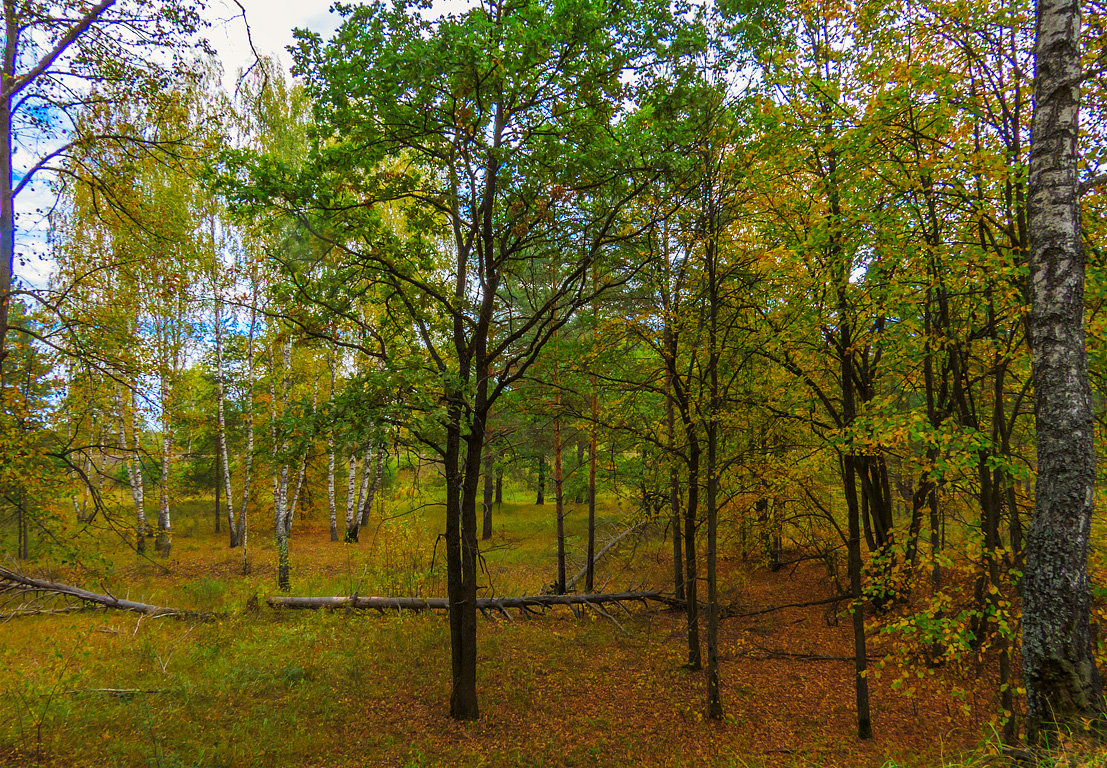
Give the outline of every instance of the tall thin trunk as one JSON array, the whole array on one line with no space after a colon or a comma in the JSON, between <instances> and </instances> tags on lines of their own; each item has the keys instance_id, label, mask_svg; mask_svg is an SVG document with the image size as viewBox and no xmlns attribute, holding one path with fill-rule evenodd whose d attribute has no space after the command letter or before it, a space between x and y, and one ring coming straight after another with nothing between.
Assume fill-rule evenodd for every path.
<instances>
[{"instance_id":1,"label":"tall thin trunk","mask_svg":"<svg viewBox=\"0 0 1107 768\"><path fill-rule=\"evenodd\" d=\"M274 524L278 558L277 569L278 588L283 591L290 591L290 557L289 550L290 522L288 511L289 465L280 458L287 443L287 435L278 435L276 423L278 414L276 396L271 393L273 404L273 434L274 456L280 463L279 469L274 478ZM280 414L286 413L292 388L291 355L292 341L290 335L281 345L283 371L279 402ZM273 371L270 381L272 387L272 379L276 374L276 360L274 360Z\"/></svg>"},{"instance_id":2,"label":"tall thin trunk","mask_svg":"<svg viewBox=\"0 0 1107 768\"><path fill-rule=\"evenodd\" d=\"M851 261L843 245L843 227L838 174L838 160L833 123L834 106L827 98L822 105L824 138L830 148L826 155L826 165L822 168L824 189L827 198L828 260L831 265L836 295L838 360L840 367L841 406L843 428L850 429L857 415L855 356L851 311L848 297ZM848 517L848 569L852 601L851 609L854 643L856 712L859 738L868 740L873 736L870 709L867 669L867 654L863 612L861 526L868 518L861 506L870 496L862 492L859 504L857 481L859 475L866 484L867 465L864 457L857 456L851 446L846 446L841 456L841 472ZM819 69L830 67L827 46L816 44L815 56ZM866 530L872 550L877 544L870 531Z\"/></svg>"},{"instance_id":3,"label":"tall thin trunk","mask_svg":"<svg viewBox=\"0 0 1107 768\"><path fill-rule=\"evenodd\" d=\"M335 489L335 471L336 463L333 428L328 435L328 503L330 534L330 540L333 542L338 541L336 496Z\"/></svg>"},{"instance_id":4,"label":"tall thin trunk","mask_svg":"<svg viewBox=\"0 0 1107 768\"><path fill-rule=\"evenodd\" d=\"M358 521L355 515L357 508L357 499L355 492L357 485L358 457L357 459L356 449L351 449L348 461L348 473L346 503L346 527L345 542L350 543L358 543Z\"/></svg>"},{"instance_id":5,"label":"tall thin trunk","mask_svg":"<svg viewBox=\"0 0 1107 768\"><path fill-rule=\"evenodd\" d=\"M129 443L125 409L122 397L117 394L116 399L118 414L118 432L121 445L125 453L124 464L127 472L132 499L136 510L136 551L140 554L145 554L147 525L144 507L144 490L137 426L133 428L134 443ZM133 425L137 422L136 396L133 388L129 388Z\"/></svg>"},{"instance_id":6,"label":"tall thin trunk","mask_svg":"<svg viewBox=\"0 0 1107 768\"><path fill-rule=\"evenodd\" d=\"M13 156L12 93L6 88L0 103L0 130L3 134L0 144L0 171L4 181L0 185L0 373L6 360L10 302L14 276L15 240L15 217L12 160ZM16 54L20 31L14 0L4 0L5 24L3 79L5 83L15 82Z\"/></svg>"},{"instance_id":7,"label":"tall thin trunk","mask_svg":"<svg viewBox=\"0 0 1107 768\"><path fill-rule=\"evenodd\" d=\"M338 541L335 478L336 461L334 431L333 425L328 432L328 503L330 538L332 542ZM334 401L336 380L336 362L332 353L328 360L328 364L330 376L330 398Z\"/></svg>"},{"instance_id":8,"label":"tall thin trunk","mask_svg":"<svg viewBox=\"0 0 1107 768\"><path fill-rule=\"evenodd\" d=\"M215 496L214 519L214 532L219 535L220 531L220 521L222 501L221 496L221 486L219 479L222 472L222 467L218 452L216 452L215 465Z\"/></svg>"},{"instance_id":9,"label":"tall thin trunk","mask_svg":"<svg viewBox=\"0 0 1107 768\"><path fill-rule=\"evenodd\" d=\"M700 458L701 454L700 443L689 420L685 420L685 427L688 434L688 458L687 505L685 509L684 530L686 614L688 646L688 657L687 666L694 670L702 669L702 662L699 631L698 578L696 547L696 531L698 523Z\"/></svg>"},{"instance_id":10,"label":"tall thin trunk","mask_svg":"<svg viewBox=\"0 0 1107 768\"><path fill-rule=\"evenodd\" d=\"M546 460L544 454L540 454L538 458L538 475L537 482L536 505L544 505L545 501L545 484Z\"/></svg>"},{"instance_id":11,"label":"tall thin trunk","mask_svg":"<svg viewBox=\"0 0 1107 768\"><path fill-rule=\"evenodd\" d=\"M591 415L589 445L589 468L587 497L588 503L588 514L586 540L586 565L585 592L594 592L595 558L596 493L597 446L598 400L596 381L594 374L591 378L591 398L590 409Z\"/></svg>"},{"instance_id":12,"label":"tall thin trunk","mask_svg":"<svg viewBox=\"0 0 1107 768\"><path fill-rule=\"evenodd\" d=\"M565 594L566 587L564 506L562 464L562 444L560 411L561 403L560 389L555 395L555 407L558 412L554 422L554 481L557 536L557 571L556 594Z\"/></svg>"},{"instance_id":13,"label":"tall thin trunk","mask_svg":"<svg viewBox=\"0 0 1107 768\"><path fill-rule=\"evenodd\" d=\"M854 639L855 675L855 696L859 739L868 739L873 737L869 700L866 640L864 624L862 580L861 518L856 481L857 470L855 457L848 446L842 458L842 477L848 517L848 569L852 601L851 610ZM847 320L847 306L844 287L840 285L838 290L839 312L839 334L841 342L840 362L841 368L843 421L848 428L856 417L854 392L853 353L851 347L851 330Z\"/></svg>"},{"instance_id":14,"label":"tall thin trunk","mask_svg":"<svg viewBox=\"0 0 1107 768\"><path fill-rule=\"evenodd\" d=\"M1034 516L1026 540L1022 651L1027 700L1028 737L1033 744L1046 732L1103 714L1104 702L1093 650L1087 565L1094 498L1095 466L1094 425L1084 333L1084 256L1081 239L1078 154L1079 108L1081 74L1080 5L1076 0L1038 0L1036 11L1035 74L1029 189L1031 311L1029 325L1034 383L1038 467Z\"/></svg>"},{"instance_id":15,"label":"tall thin trunk","mask_svg":"<svg viewBox=\"0 0 1107 768\"><path fill-rule=\"evenodd\" d=\"M214 285L215 304L214 309L214 328L216 347L217 422L218 461L222 464L222 478L216 478L217 491L221 479L225 489L227 524L229 539L229 546L233 548L239 545L239 538L233 506L233 495L230 463L228 459L225 413L225 391L222 328L222 300L221 291L218 285ZM219 514L217 509L217 522Z\"/></svg>"},{"instance_id":16,"label":"tall thin trunk","mask_svg":"<svg viewBox=\"0 0 1107 768\"><path fill-rule=\"evenodd\" d=\"M21 560L29 560L29 534L28 515L26 507L25 498L21 490L19 496L19 501L17 507L17 525L18 529L17 558Z\"/></svg>"},{"instance_id":17,"label":"tall thin trunk","mask_svg":"<svg viewBox=\"0 0 1107 768\"><path fill-rule=\"evenodd\" d=\"M493 535L493 509L494 487L494 459L491 447L486 445L484 452L483 493L482 503L483 507L482 540L490 540Z\"/></svg>"},{"instance_id":18,"label":"tall thin trunk","mask_svg":"<svg viewBox=\"0 0 1107 768\"><path fill-rule=\"evenodd\" d=\"M678 601L685 599L684 569L683 559L681 527L681 493L679 479L675 460L671 459L669 483L671 520L672 534L674 595ZM674 410L671 400L667 406L667 425L668 429L667 438L671 457L674 449Z\"/></svg>"},{"instance_id":19,"label":"tall thin trunk","mask_svg":"<svg viewBox=\"0 0 1107 768\"><path fill-rule=\"evenodd\" d=\"M494 462L493 449L493 437L491 426L492 411L490 407L484 424L486 431L483 450L484 456L482 509L482 540L488 540L493 537L493 479L492 475ZM488 373L489 377L493 376L493 371L489 368Z\"/></svg>"},{"instance_id":20,"label":"tall thin trunk","mask_svg":"<svg viewBox=\"0 0 1107 768\"><path fill-rule=\"evenodd\" d=\"M242 572L245 576L249 571L248 548L248 506L250 500L254 451L255 447L254 407L255 366L254 357L254 345L256 333L258 278L255 266L251 274L251 313L246 352L247 366L246 399L246 445L244 459L243 493L237 529L242 550Z\"/></svg>"},{"instance_id":21,"label":"tall thin trunk","mask_svg":"<svg viewBox=\"0 0 1107 768\"><path fill-rule=\"evenodd\" d=\"M173 440L169 407L169 388L163 374L161 387L162 413L162 428L163 432L161 456L161 470L159 488L159 504L158 529L155 541L155 550L164 557L169 557L172 543L171 539L170 492L169 487Z\"/></svg>"},{"instance_id":22,"label":"tall thin trunk","mask_svg":"<svg viewBox=\"0 0 1107 768\"><path fill-rule=\"evenodd\" d=\"M383 445L378 445L375 454L375 459L373 463L373 477L362 498L360 509L360 518L359 527L368 526L374 500L383 480L384 468L384 461L386 453ZM364 465L364 472L367 476L369 472L369 457L367 453Z\"/></svg>"},{"instance_id":23,"label":"tall thin trunk","mask_svg":"<svg viewBox=\"0 0 1107 768\"><path fill-rule=\"evenodd\" d=\"M708 287L708 415L706 427L707 449L707 544L706 548L707 606L707 714L710 719L721 720L723 716L719 684L717 567L718 469L718 416L720 408L720 397L718 375L719 354L718 345L718 295L717 244L713 236L717 233L716 211L712 199L708 196L706 213L708 238L705 247ZM708 185L707 194L711 195L712 190ZM709 166L708 180L712 179Z\"/></svg>"},{"instance_id":24,"label":"tall thin trunk","mask_svg":"<svg viewBox=\"0 0 1107 768\"><path fill-rule=\"evenodd\" d=\"M305 477L308 460L306 453L301 459L294 491L293 496L286 513L287 522L286 527L291 530L299 500L301 491Z\"/></svg>"},{"instance_id":25,"label":"tall thin trunk","mask_svg":"<svg viewBox=\"0 0 1107 768\"><path fill-rule=\"evenodd\" d=\"M305 448L301 456L299 469L295 488L291 502L286 512L286 528L290 532L294 522L295 514L306 474L306 470L308 462L308 450ZM318 382L316 381L313 388L313 396L312 400L311 413L314 414L316 410L318 402ZM301 512L301 520L304 516Z\"/></svg>"}]
</instances>

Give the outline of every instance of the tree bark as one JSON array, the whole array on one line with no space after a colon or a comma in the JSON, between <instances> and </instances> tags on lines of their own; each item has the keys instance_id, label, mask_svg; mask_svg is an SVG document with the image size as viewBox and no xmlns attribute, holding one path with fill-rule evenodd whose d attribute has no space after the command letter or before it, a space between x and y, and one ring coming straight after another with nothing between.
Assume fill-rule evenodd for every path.
<instances>
[{"instance_id":1,"label":"tree bark","mask_svg":"<svg viewBox=\"0 0 1107 768\"><path fill-rule=\"evenodd\" d=\"M119 434L120 443L126 453L124 462L128 476L131 494L136 511L136 553L145 555L146 547L146 532L147 526L144 507L144 488L136 422L137 416L134 390L130 388L129 395L131 400L133 447L129 444L125 410L122 397L117 395Z\"/></svg>"},{"instance_id":2,"label":"tree bark","mask_svg":"<svg viewBox=\"0 0 1107 768\"><path fill-rule=\"evenodd\" d=\"M244 458L243 494L238 523L239 540L242 548L242 572L245 576L249 571L248 548L248 505L250 500L255 439L254 418L254 344L256 332L258 279L256 263L251 271L251 316L246 348L247 368L246 416L246 446Z\"/></svg>"},{"instance_id":3,"label":"tree bark","mask_svg":"<svg viewBox=\"0 0 1107 768\"><path fill-rule=\"evenodd\" d=\"M596 469L598 406L598 398L596 388L596 379L594 374L591 378L591 413L589 447L589 468L587 498L588 504L588 510L586 554L586 565L588 569L586 577L585 590L591 593L594 589L595 535L596 509ZM595 285L595 273L593 273L593 282Z\"/></svg>"},{"instance_id":4,"label":"tree bark","mask_svg":"<svg viewBox=\"0 0 1107 768\"><path fill-rule=\"evenodd\" d=\"M15 219L12 158L13 154L13 135L12 112L14 92L6 85L15 81L16 58L19 35L19 27L14 0L4 0L5 30L2 95L0 99L0 129L3 133L0 149L0 172L3 176L3 182L0 186L0 372L2 372L7 353L7 338L10 302L14 279L15 235Z\"/></svg>"},{"instance_id":5,"label":"tree bark","mask_svg":"<svg viewBox=\"0 0 1107 768\"><path fill-rule=\"evenodd\" d=\"M361 596L350 596L290 597L286 596L270 596L265 599L270 606L310 610L323 609L418 610L449 610L449 600L444 598L391 597ZM543 595L476 599L476 608L481 611L511 609L544 608L558 606L579 606L613 604L628 602L655 602L670 606L674 605L674 600L658 592L647 591L643 592L601 593L574 595Z\"/></svg>"},{"instance_id":6,"label":"tree bark","mask_svg":"<svg viewBox=\"0 0 1107 768\"><path fill-rule=\"evenodd\" d=\"M545 501L545 480L546 462L544 454L540 454L538 458L538 473L537 482L536 505L544 505Z\"/></svg>"},{"instance_id":7,"label":"tree bark","mask_svg":"<svg viewBox=\"0 0 1107 768\"><path fill-rule=\"evenodd\" d=\"M380 488L383 478L385 453L384 446L377 444L373 466L373 476L361 502L359 528L368 525L375 497ZM369 471L369 456L367 455L363 470L367 475Z\"/></svg>"},{"instance_id":8,"label":"tree bark","mask_svg":"<svg viewBox=\"0 0 1107 768\"><path fill-rule=\"evenodd\" d=\"M338 541L336 495L335 490L335 464L336 464L333 429L328 435L328 503L330 534L330 540L334 542Z\"/></svg>"},{"instance_id":9,"label":"tree bark","mask_svg":"<svg viewBox=\"0 0 1107 768\"><path fill-rule=\"evenodd\" d=\"M355 492L357 485L357 471L358 461L356 448L350 451L348 462L348 470L346 504L346 528L345 539L346 543L357 543L359 534L359 521L356 515L358 510Z\"/></svg>"},{"instance_id":10,"label":"tree bark","mask_svg":"<svg viewBox=\"0 0 1107 768\"><path fill-rule=\"evenodd\" d=\"M685 599L685 590L683 574L683 561L681 531L681 494L676 462L674 458L675 448L675 411L672 399L671 372L666 370L667 395L666 414L666 442L670 459L669 488L672 535L674 596L679 600ZM671 333L667 329L667 340Z\"/></svg>"},{"instance_id":11,"label":"tree bark","mask_svg":"<svg viewBox=\"0 0 1107 768\"><path fill-rule=\"evenodd\" d=\"M218 460L221 462L222 476L216 478L217 491L221 480L225 487L227 524L229 537L229 547L234 548L239 545L239 538L233 506L233 498L231 472L227 448L225 410L225 390L223 356L222 323L222 299L220 287L214 283L215 306L214 311L214 330L216 346L217 419ZM217 525L220 513L217 509ZM217 282L213 277L213 283Z\"/></svg>"},{"instance_id":12,"label":"tree bark","mask_svg":"<svg viewBox=\"0 0 1107 768\"><path fill-rule=\"evenodd\" d=\"M487 444L485 450L483 480L483 503L482 540L488 540L492 538L493 532L493 517L494 477L494 459L491 448Z\"/></svg>"},{"instance_id":13,"label":"tree bark","mask_svg":"<svg viewBox=\"0 0 1107 768\"><path fill-rule=\"evenodd\" d=\"M290 567L289 538L290 534L288 508L289 466L280 457L287 442L287 436L277 434L277 397L271 392L273 412L273 435L274 459L279 462L279 470L275 473L273 484L274 508L274 525L277 553L277 576L278 588L282 591L290 591ZM292 340L290 336L281 343L283 371L279 403L281 415L287 410L292 386L291 361ZM276 375L276 360L274 359L270 382Z\"/></svg>"},{"instance_id":14,"label":"tree bark","mask_svg":"<svg viewBox=\"0 0 1107 768\"><path fill-rule=\"evenodd\" d=\"M1081 241L1077 144L1079 115L1080 49L1080 6L1077 0L1038 0L1036 14L1034 106L1029 184L1030 266L1031 311L1029 325L1035 393L1038 468L1034 517L1026 541L1022 649L1024 678L1027 694L1027 735L1032 744L1042 740L1044 734L1087 717L1099 717L1105 708L1093 652L1087 567L1095 474L1093 422L1084 333L1084 257Z\"/></svg>"},{"instance_id":15,"label":"tree bark","mask_svg":"<svg viewBox=\"0 0 1107 768\"><path fill-rule=\"evenodd\" d=\"M565 594L566 588L564 505L562 467L562 448L561 419L559 414L554 420L554 480L557 541L557 578L555 588L556 594ZM560 390L556 394L555 408L560 412L561 403Z\"/></svg>"},{"instance_id":16,"label":"tree bark","mask_svg":"<svg viewBox=\"0 0 1107 768\"><path fill-rule=\"evenodd\" d=\"M162 427L163 431L161 457L161 471L159 487L159 502L158 529L155 541L155 550L163 557L168 558L171 550L171 527L169 486L173 439L171 431L168 409L168 389L163 378L162 391Z\"/></svg>"},{"instance_id":17,"label":"tree bark","mask_svg":"<svg viewBox=\"0 0 1107 768\"><path fill-rule=\"evenodd\" d=\"M0 567L0 582L5 582L36 591L70 596L80 600L111 608L142 613L151 616L203 617L209 615L198 612L174 609L117 598L111 595L94 593L74 586L34 578Z\"/></svg>"}]
</instances>

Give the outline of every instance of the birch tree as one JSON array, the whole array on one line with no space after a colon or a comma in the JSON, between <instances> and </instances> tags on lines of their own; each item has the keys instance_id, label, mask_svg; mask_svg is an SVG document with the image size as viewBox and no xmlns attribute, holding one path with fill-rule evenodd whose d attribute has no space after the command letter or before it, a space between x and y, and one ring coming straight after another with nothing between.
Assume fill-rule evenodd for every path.
<instances>
[{"instance_id":1,"label":"birch tree","mask_svg":"<svg viewBox=\"0 0 1107 768\"><path fill-rule=\"evenodd\" d=\"M1104 714L1104 702L1093 650L1087 565L1094 497L1095 455L1092 408L1084 330L1084 258L1081 236L1078 148L1081 69L1080 46L1081 10L1079 0L1039 0L1036 11L1034 104L1029 185L1030 280L1031 307L1029 323L1035 391L1038 468L1034 517L1027 537L1023 619L1022 652L1027 701L1027 732L1033 744L1058 727Z\"/></svg>"},{"instance_id":2,"label":"birch tree","mask_svg":"<svg viewBox=\"0 0 1107 768\"><path fill-rule=\"evenodd\" d=\"M43 176L66 177L65 168L74 164L74 158L98 143L154 147L145 136L133 131L103 131L78 116L90 106L132 102L136 96L157 103L156 97L179 73L181 58L153 53L153 49L175 53L191 46L200 23L196 4L188 0L169 0L149 3L136 0L67 0L46 4L24 0L5 0L2 71L0 91L0 260L0 367L4 360L10 298L16 288L14 277L16 258L16 203L19 196L29 193ZM17 168L16 158L26 158Z\"/></svg>"}]
</instances>

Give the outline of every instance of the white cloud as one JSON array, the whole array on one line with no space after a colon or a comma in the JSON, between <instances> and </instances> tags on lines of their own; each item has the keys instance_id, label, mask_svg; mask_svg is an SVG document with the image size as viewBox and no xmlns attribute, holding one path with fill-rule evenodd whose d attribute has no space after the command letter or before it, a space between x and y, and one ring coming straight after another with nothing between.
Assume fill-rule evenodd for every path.
<instances>
[{"instance_id":1,"label":"white cloud","mask_svg":"<svg viewBox=\"0 0 1107 768\"><path fill-rule=\"evenodd\" d=\"M335 29L338 17L328 11L332 0L298 0L294 2L274 2L270 0L238 0L245 11L245 21L239 5L231 0L216 0L207 9L207 16L212 25L208 34L211 42L223 64L225 85L231 90L238 71L247 67L254 61L254 55L250 48L250 39L258 55L277 56L287 71L291 68L292 60L286 48L293 43L292 29L297 28L310 29L327 36ZM249 39L246 31L248 23Z\"/></svg>"},{"instance_id":2,"label":"white cloud","mask_svg":"<svg viewBox=\"0 0 1107 768\"><path fill-rule=\"evenodd\" d=\"M207 18L213 23L208 35L223 63L225 87L233 91L235 74L254 60L246 33L247 22L254 47L259 55L277 55L287 72L291 69L292 59L286 48L294 43L293 28L304 28L318 33L326 39L337 27L340 17L329 10L334 0L238 0L245 10L246 22L242 19L242 11L234 0L214 0L207 10ZM432 12L443 13L458 13L475 5L478 0L435 0Z\"/></svg>"}]
</instances>

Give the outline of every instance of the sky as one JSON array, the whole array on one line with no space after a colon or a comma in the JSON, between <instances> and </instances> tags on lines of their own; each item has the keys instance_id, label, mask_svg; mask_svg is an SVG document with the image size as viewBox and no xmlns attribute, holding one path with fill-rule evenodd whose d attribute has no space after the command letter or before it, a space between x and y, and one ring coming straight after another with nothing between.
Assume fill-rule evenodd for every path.
<instances>
[{"instance_id":1,"label":"sky","mask_svg":"<svg viewBox=\"0 0 1107 768\"><path fill-rule=\"evenodd\" d=\"M212 25L207 34L223 65L226 83L232 91L235 74L254 60L246 34L247 21L255 49L261 55L277 55L286 70L290 70L292 59L285 48L293 43L292 28L306 28L328 37L336 28L338 16L328 12L333 0L238 0L245 11L245 22L238 4L231 0L211 0L205 15Z\"/></svg>"},{"instance_id":2,"label":"sky","mask_svg":"<svg viewBox=\"0 0 1107 768\"><path fill-rule=\"evenodd\" d=\"M239 0L245 12L254 46L260 55L277 55L288 72L293 61L285 48L293 43L292 28L305 28L317 32L327 39L336 28L340 17L328 11L334 0ZM248 66L254 60L246 35L246 28L239 5L232 0L210 0L205 16L213 23L208 36L223 63L225 87L233 91L234 78L238 70ZM475 0L435 0L433 10L440 13L457 12L475 4ZM359 5L357 0L345 0Z\"/></svg>"}]
</instances>

